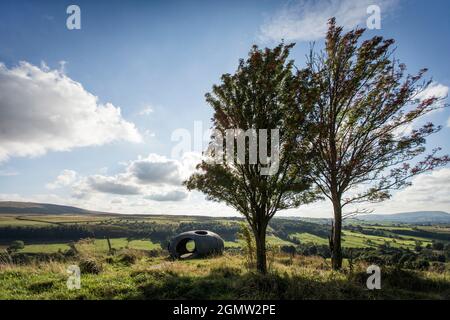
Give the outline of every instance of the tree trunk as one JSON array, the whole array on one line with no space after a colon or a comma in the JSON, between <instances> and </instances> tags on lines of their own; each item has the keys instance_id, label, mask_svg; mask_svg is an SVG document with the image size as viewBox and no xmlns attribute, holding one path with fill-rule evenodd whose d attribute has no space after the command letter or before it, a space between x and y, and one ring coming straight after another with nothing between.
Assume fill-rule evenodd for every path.
<instances>
[{"instance_id":1,"label":"tree trunk","mask_svg":"<svg viewBox=\"0 0 450 320\"><path fill-rule=\"evenodd\" d=\"M261 226L260 230L255 230L254 233L256 245L256 265L257 271L263 274L267 274L266 250L266 228Z\"/></svg>"},{"instance_id":2,"label":"tree trunk","mask_svg":"<svg viewBox=\"0 0 450 320\"><path fill-rule=\"evenodd\" d=\"M342 265L342 250L341 245L342 213L342 209L340 199L336 198L333 201L334 216L334 220L331 238L330 244L331 246L331 250L332 266L333 270L337 270L341 269Z\"/></svg>"}]
</instances>

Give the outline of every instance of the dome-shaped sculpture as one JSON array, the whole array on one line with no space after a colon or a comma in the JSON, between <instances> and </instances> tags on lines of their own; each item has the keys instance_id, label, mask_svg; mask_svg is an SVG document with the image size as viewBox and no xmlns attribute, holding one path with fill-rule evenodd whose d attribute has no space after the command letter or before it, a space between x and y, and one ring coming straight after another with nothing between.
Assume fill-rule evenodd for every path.
<instances>
[{"instance_id":1,"label":"dome-shaped sculpture","mask_svg":"<svg viewBox=\"0 0 450 320\"><path fill-rule=\"evenodd\" d=\"M184 259L187 258L192 258L205 256L213 254L222 254L224 247L224 240L218 235L210 231L201 230L184 232L172 238L168 246L168 249L172 257Z\"/></svg>"}]
</instances>

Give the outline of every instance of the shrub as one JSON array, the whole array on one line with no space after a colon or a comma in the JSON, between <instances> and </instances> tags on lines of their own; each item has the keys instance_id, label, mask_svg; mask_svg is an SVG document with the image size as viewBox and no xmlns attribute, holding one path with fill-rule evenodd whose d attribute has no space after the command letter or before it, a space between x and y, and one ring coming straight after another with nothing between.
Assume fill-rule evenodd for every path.
<instances>
[{"instance_id":1,"label":"shrub","mask_svg":"<svg viewBox=\"0 0 450 320\"><path fill-rule=\"evenodd\" d=\"M250 269L254 268L256 257L255 259L256 247L255 241L251 231L247 225L241 222L239 231L237 235L239 240L242 240L244 243L243 249L246 257L246 265L248 269Z\"/></svg>"},{"instance_id":2,"label":"shrub","mask_svg":"<svg viewBox=\"0 0 450 320\"><path fill-rule=\"evenodd\" d=\"M96 274L98 274L102 272L103 271L103 267L102 264L97 261L93 259L84 259L80 261L79 265L81 273Z\"/></svg>"},{"instance_id":3,"label":"shrub","mask_svg":"<svg viewBox=\"0 0 450 320\"><path fill-rule=\"evenodd\" d=\"M444 244L440 242L433 242L432 247L434 250L438 250L440 251L444 250Z\"/></svg>"},{"instance_id":4,"label":"shrub","mask_svg":"<svg viewBox=\"0 0 450 320\"><path fill-rule=\"evenodd\" d=\"M15 252L19 251L19 250L24 248L25 245L23 241L19 240L15 240L17 241L13 241L7 249L8 252Z\"/></svg>"},{"instance_id":5,"label":"shrub","mask_svg":"<svg viewBox=\"0 0 450 320\"><path fill-rule=\"evenodd\" d=\"M295 246L289 245L284 245L280 247L280 251L284 253L288 254L292 256L295 256L296 250Z\"/></svg>"},{"instance_id":6,"label":"shrub","mask_svg":"<svg viewBox=\"0 0 450 320\"><path fill-rule=\"evenodd\" d=\"M127 265L129 265L133 264L137 261L137 257L135 253L131 251L127 251L122 253L119 255L119 262L121 262Z\"/></svg>"},{"instance_id":7,"label":"shrub","mask_svg":"<svg viewBox=\"0 0 450 320\"><path fill-rule=\"evenodd\" d=\"M432 271L440 273L443 273L447 270L446 269L445 263L439 262L432 262L430 268Z\"/></svg>"}]
</instances>

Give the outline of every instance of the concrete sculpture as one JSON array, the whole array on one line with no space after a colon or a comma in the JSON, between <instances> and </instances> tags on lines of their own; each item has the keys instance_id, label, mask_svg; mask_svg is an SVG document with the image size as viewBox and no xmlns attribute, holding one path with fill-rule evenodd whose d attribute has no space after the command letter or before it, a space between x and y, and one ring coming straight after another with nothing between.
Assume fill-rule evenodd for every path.
<instances>
[{"instance_id":1,"label":"concrete sculpture","mask_svg":"<svg viewBox=\"0 0 450 320\"><path fill-rule=\"evenodd\" d=\"M168 246L168 250L173 258L181 259L201 257L213 254L222 254L224 247L224 240L218 235L210 231L201 230L184 232L172 238Z\"/></svg>"}]
</instances>

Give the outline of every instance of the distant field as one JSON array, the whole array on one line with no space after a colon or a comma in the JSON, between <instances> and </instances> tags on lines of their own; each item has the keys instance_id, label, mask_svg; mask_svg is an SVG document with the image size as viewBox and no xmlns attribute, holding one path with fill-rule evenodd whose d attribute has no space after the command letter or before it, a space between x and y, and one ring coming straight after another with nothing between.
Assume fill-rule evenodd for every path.
<instances>
[{"instance_id":1,"label":"distant field","mask_svg":"<svg viewBox=\"0 0 450 320\"><path fill-rule=\"evenodd\" d=\"M415 240L408 240L404 238L415 238L407 236L403 237L400 237L400 239L395 239L387 237L369 235L348 231L344 231L344 238L343 245L349 247L363 247L378 246L387 243L393 247L401 247L405 248L414 249L416 242ZM426 245L431 243L431 241L424 238L420 238L422 242L422 246L426 246Z\"/></svg>"},{"instance_id":2,"label":"distant field","mask_svg":"<svg viewBox=\"0 0 450 320\"><path fill-rule=\"evenodd\" d=\"M48 225L48 223L44 222L30 221L26 221L17 219L17 216L8 216L0 215L0 226L31 226Z\"/></svg>"},{"instance_id":3,"label":"distant field","mask_svg":"<svg viewBox=\"0 0 450 320\"><path fill-rule=\"evenodd\" d=\"M410 226L397 226L385 225L381 226L375 225L370 225L368 226L364 226L364 228L369 229L373 229L390 230L412 230L412 227Z\"/></svg>"},{"instance_id":4,"label":"distant field","mask_svg":"<svg viewBox=\"0 0 450 320\"><path fill-rule=\"evenodd\" d=\"M2 214L0 218L0 227L48 227L61 225L68 226L73 225L90 227L94 231L95 227L108 228L112 230L129 230L133 232L139 229L144 231L134 238L148 237L154 240L133 240L128 243L123 233L111 237L113 248L119 249L127 247L137 249L149 250L161 247L157 242L172 235L180 224L192 224L192 228L218 228L216 232L228 240L233 239L234 234L229 230L236 230L236 226L241 220L237 219L189 216L139 215L75 214L59 214L55 215L43 214ZM371 224L364 222L352 221L349 225L352 229L343 230L343 247L352 248L375 248L388 242L392 247L414 249L419 240L423 247L431 244L433 235L440 235L440 241L446 242L442 235L450 235L450 227L445 225L435 226L417 226L394 224ZM271 227L267 240L268 244L277 246L286 245L294 245L288 238L294 237L304 244L328 245L328 238L315 234L324 234L328 227L322 224L303 221L287 220L286 224L297 224L293 232L288 235L284 234L283 239L277 236L277 230ZM29 244L20 252L27 253L47 253L68 250L68 241L53 239L51 232L45 238L28 240ZM96 249L106 251L108 246L105 239L95 239ZM237 241L225 241L225 248L241 247L241 243ZM165 229L166 235L162 238L153 238L152 233ZM21 240L9 237L2 242L3 250L11 240ZM414 233L411 235L403 235L400 231ZM376 231L377 235L369 234L363 234ZM47 243L40 244L47 239L51 240ZM28 237L21 238L27 243ZM432 234L427 238L427 232ZM363 229L358 230L357 225ZM153 226L158 226L156 231Z\"/></svg>"},{"instance_id":5,"label":"distant field","mask_svg":"<svg viewBox=\"0 0 450 320\"><path fill-rule=\"evenodd\" d=\"M298 239L301 243L313 243L319 245L327 245L328 243L328 239L320 237L319 236L308 233L297 233L292 235L293 237Z\"/></svg>"},{"instance_id":6,"label":"distant field","mask_svg":"<svg viewBox=\"0 0 450 320\"><path fill-rule=\"evenodd\" d=\"M266 240L269 245L277 246L288 245L294 245L292 242L286 241L275 236L267 236ZM225 248L239 248L243 246L244 244L242 240L239 240L235 241L224 241L225 243Z\"/></svg>"},{"instance_id":7,"label":"distant field","mask_svg":"<svg viewBox=\"0 0 450 320\"><path fill-rule=\"evenodd\" d=\"M110 239L112 248L117 250L122 249L127 247L131 249L146 250L159 249L161 248L160 244L151 242L150 240L131 240L129 243L126 238L114 238ZM60 251L64 252L69 249L68 243L46 243L42 244L28 244L18 252L25 253L54 253ZM107 239L94 239L95 250L102 252L107 252L108 248ZM6 249L7 246L3 245L0 249Z\"/></svg>"},{"instance_id":8,"label":"distant field","mask_svg":"<svg viewBox=\"0 0 450 320\"><path fill-rule=\"evenodd\" d=\"M43 226L51 224L66 223L82 223L97 222L105 220L105 217L100 216L62 215L4 215L0 215L0 226Z\"/></svg>"},{"instance_id":9,"label":"distant field","mask_svg":"<svg viewBox=\"0 0 450 320\"><path fill-rule=\"evenodd\" d=\"M24 249L23 249L18 252L25 253L55 253L59 251L65 251L69 249L69 245L62 243L56 243L54 244L38 244L26 245Z\"/></svg>"},{"instance_id":10,"label":"distant field","mask_svg":"<svg viewBox=\"0 0 450 320\"><path fill-rule=\"evenodd\" d=\"M412 249L416 246L415 240L420 240L424 246L432 242L428 239L424 238L404 236L399 239L395 239L387 237L368 235L350 231L344 229L343 234L343 239L342 243L343 247L354 248L363 248L374 247L388 243L394 247L402 247ZM299 233L291 235L295 237L302 243L313 243L319 245L328 245L328 239L311 234L307 233ZM405 239L408 238L417 238L413 240Z\"/></svg>"},{"instance_id":11,"label":"distant field","mask_svg":"<svg viewBox=\"0 0 450 320\"><path fill-rule=\"evenodd\" d=\"M148 250L157 249L161 248L160 244L154 243L149 240L131 240L129 243L126 238L113 238L115 239L110 239L112 248L117 249L122 249L126 247L131 249ZM95 239L95 245L96 249L102 251L108 251L108 245L106 239Z\"/></svg>"},{"instance_id":12,"label":"distant field","mask_svg":"<svg viewBox=\"0 0 450 320\"><path fill-rule=\"evenodd\" d=\"M427 226L423 227L420 227L420 229L431 232L442 233L446 234L450 234L450 226Z\"/></svg>"}]
</instances>

